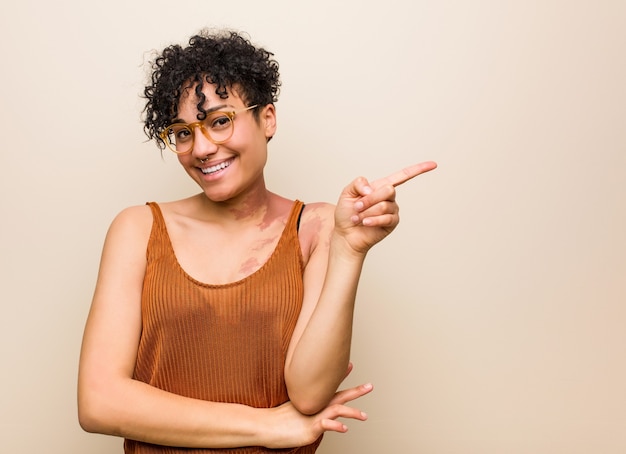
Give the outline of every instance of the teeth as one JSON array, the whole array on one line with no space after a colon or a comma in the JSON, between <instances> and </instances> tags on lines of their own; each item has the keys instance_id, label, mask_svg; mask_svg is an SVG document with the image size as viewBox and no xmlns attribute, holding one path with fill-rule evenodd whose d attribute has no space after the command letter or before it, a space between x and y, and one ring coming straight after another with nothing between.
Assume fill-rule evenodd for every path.
<instances>
[{"instance_id":1,"label":"teeth","mask_svg":"<svg viewBox=\"0 0 626 454\"><path fill-rule=\"evenodd\" d=\"M217 165L206 168L202 168L201 171L205 174L209 174L214 173L227 167L230 165L230 161L226 161Z\"/></svg>"}]
</instances>

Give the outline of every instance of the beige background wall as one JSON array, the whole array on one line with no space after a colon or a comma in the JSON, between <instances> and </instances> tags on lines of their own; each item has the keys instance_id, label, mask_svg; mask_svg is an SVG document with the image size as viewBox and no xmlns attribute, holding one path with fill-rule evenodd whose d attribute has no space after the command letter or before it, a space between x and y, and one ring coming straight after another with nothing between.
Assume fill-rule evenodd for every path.
<instances>
[{"instance_id":1,"label":"beige background wall","mask_svg":"<svg viewBox=\"0 0 626 454\"><path fill-rule=\"evenodd\" d=\"M533 454L626 453L626 1L491 0L210 2L145 0L104 2L23 0L3 3L0 17L1 99L0 201L1 205L0 425L2 453L120 453L121 440L82 433L76 419L75 392L79 343L94 284L103 236L113 216L125 206L180 198L196 191L169 154L162 159L153 144L145 142L139 120L145 51L183 40L203 26L226 26L249 31L254 41L273 50L281 64L284 86L278 106L280 132L272 143L268 177L272 190L308 201L334 201L343 185L359 174L374 178L416 161L437 160L441 168L399 189L403 220L397 232L371 253L361 284L354 342L355 371L348 382L373 381L377 390L360 403L371 416L366 424L353 424L347 436L328 435L321 453Z\"/></svg>"}]
</instances>

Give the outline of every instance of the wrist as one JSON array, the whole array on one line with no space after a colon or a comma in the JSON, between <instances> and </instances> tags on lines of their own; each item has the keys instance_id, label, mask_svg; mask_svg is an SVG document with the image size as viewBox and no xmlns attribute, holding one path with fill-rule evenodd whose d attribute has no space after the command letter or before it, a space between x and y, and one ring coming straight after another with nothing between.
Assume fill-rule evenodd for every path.
<instances>
[{"instance_id":1,"label":"wrist","mask_svg":"<svg viewBox=\"0 0 626 454\"><path fill-rule=\"evenodd\" d=\"M363 262L369 249L362 250L358 250L351 246L346 237L336 229L332 233L330 239L330 255L337 258L354 262Z\"/></svg>"},{"instance_id":2,"label":"wrist","mask_svg":"<svg viewBox=\"0 0 626 454\"><path fill-rule=\"evenodd\" d=\"M286 433L288 422L285 418L290 410L293 411L289 402L277 407L260 409L259 434L260 446L271 449L291 448L296 446Z\"/></svg>"},{"instance_id":3,"label":"wrist","mask_svg":"<svg viewBox=\"0 0 626 454\"><path fill-rule=\"evenodd\" d=\"M277 428L276 419L276 410L281 407L274 408L255 408L255 418L256 422L255 427L256 431L255 436L258 446L272 449L278 447L279 439L278 441L279 436L276 432Z\"/></svg>"}]
</instances>

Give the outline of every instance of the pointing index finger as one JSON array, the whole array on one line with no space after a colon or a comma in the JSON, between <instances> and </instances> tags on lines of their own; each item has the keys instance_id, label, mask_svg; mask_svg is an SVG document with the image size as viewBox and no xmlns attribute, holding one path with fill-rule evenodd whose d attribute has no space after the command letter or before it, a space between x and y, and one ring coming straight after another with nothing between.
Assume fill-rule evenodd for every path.
<instances>
[{"instance_id":1,"label":"pointing index finger","mask_svg":"<svg viewBox=\"0 0 626 454\"><path fill-rule=\"evenodd\" d=\"M435 169L438 165L432 161L428 161L409 166L399 171L393 173L372 183L373 186L379 186L382 184L390 184L395 187L400 185L419 175Z\"/></svg>"}]
</instances>

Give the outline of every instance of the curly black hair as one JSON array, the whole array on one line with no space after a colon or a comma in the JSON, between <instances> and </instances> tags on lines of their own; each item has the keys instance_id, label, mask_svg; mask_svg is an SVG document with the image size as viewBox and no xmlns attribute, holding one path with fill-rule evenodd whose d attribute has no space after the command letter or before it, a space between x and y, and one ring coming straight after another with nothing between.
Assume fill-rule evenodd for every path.
<instances>
[{"instance_id":1,"label":"curly black hair","mask_svg":"<svg viewBox=\"0 0 626 454\"><path fill-rule=\"evenodd\" d=\"M196 84L195 92L198 97L198 120L204 119L206 112L204 108L205 96L202 92L204 82L216 85L215 93L223 99L228 98L228 90L235 88L246 104L262 106L277 102L280 88L279 66L272 53L251 43L249 39L236 31L204 29L189 39L189 44L186 48L176 44L166 47L151 63L152 73L150 83L144 88L144 96L147 100L144 111L144 131L149 139L155 139L159 148L163 149L165 145L159 134L177 117L179 99L184 90ZM258 119L258 109L253 113Z\"/></svg>"}]
</instances>

